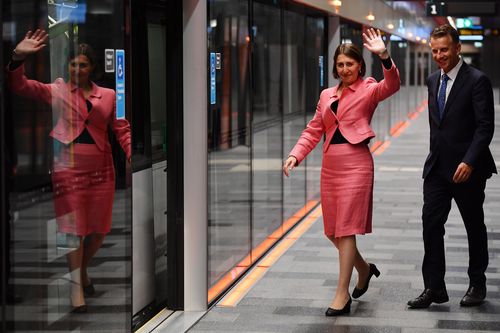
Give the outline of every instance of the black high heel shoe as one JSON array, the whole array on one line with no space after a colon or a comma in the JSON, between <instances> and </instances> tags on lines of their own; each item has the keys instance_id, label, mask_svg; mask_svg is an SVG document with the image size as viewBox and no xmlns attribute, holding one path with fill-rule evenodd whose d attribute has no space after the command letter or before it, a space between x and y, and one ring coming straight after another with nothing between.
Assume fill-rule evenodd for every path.
<instances>
[{"instance_id":1,"label":"black high heel shoe","mask_svg":"<svg viewBox=\"0 0 500 333\"><path fill-rule=\"evenodd\" d=\"M82 286L84 294L87 297L92 296L96 293L95 288L92 282L90 282L90 284L86 286Z\"/></svg>"},{"instance_id":2,"label":"black high heel shoe","mask_svg":"<svg viewBox=\"0 0 500 333\"><path fill-rule=\"evenodd\" d=\"M77 306L72 308L71 313L86 313L87 311L87 305L84 304L84 305Z\"/></svg>"},{"instance_id":3,"label":"black high heel shoe","mask_svg":"<svg viewBox=\"0 0 500 333\"><path fill-rule=\"evenodd\" d=\"M349 297L349 299L342 309L334 309L329 307L326 311L325 314L325 316L338 316L351 313L350 312L350 309L352 301L351 297Z\"/></svg>"},{"instance_id":4,"label":"black high heel shoe","mask_svg":"<svg viewBox=\"0 0 500 333\"><path fill-rule=\"evenodd\" d=\"M359 289L355 287L352 293L352 297L356 299L363 295L368 289L370 280L373 275L374 275L378 278L380 274L380 272L374 264L370 263L369 266L370 266L370 270L369 274L368 279L365 286L361 289Z\"/></svg>"}]
</instances>

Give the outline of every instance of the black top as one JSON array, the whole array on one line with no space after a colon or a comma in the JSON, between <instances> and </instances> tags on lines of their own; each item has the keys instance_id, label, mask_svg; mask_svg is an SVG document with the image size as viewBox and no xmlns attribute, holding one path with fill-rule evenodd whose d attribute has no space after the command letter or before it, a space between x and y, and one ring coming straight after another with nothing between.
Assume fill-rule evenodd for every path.
<instances>
[{"instance_id":1,"label":"black top","mask_svg":"<svg viewBox=\"0 0 500 333\"><path fill-rule=\"evenodd\" d=\"M87 130L86 127L82 132L73 142L74 143L87 144L95 144L95 142L90 134ZM89 100L86 100L87 109L88 113L90 113L92 109L93 105L92 104ZM86 120L84 124L88 124L88 120Z\"/></svg>"},{"instance_id":2,"label":"black top","mask_svg":"<svg viewBox=\"0 0 500 333\"><path fill-rule=\"evenodd\" d=\"M349 143L346 138L342 135L339 129L337 128L335 131L333 136L330 142L330 144L340 144ZM338 104L339 100L335 100L337 101L332 102L330 106L330 110L331 109L333 113L337 114Z\"/></svg>"},{"instance_id":3,"label":"black top","mask_svg":"<svg viewBox=\"0 0 500 333\"><path fill-rule=\"evenodd\" d=\"M340 144L349 143L347 139L343 136L338 128L337 128L330 142L330 144ZM383 59L381 60L383 65L386 70L389 70L392 66L392 61L390 57L386 58L388 59ZM330 110L331 109L333 113L337 114L338 104L339 100L335 100L337 101L332 102L330 106ZM368 138L365 142L366 143L370 142Z\"/></svg>"}]
</instances>

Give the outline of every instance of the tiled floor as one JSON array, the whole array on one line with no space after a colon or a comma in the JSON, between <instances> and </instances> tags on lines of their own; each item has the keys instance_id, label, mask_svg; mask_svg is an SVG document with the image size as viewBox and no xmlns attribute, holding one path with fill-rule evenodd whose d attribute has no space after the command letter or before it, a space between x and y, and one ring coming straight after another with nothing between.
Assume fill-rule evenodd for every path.
<instances>
[{"instance_id":1,"label":"tiled floor","mask_svg":"<svg viewBox=\"0 0 500 333\"><path fill-rule=\"evenodd\" d=\"M427 310L410 310L405 306L408 300L419 295L423 287L420 270L423 253L421 226L422 189L421 168L428 149L427 113L423 112L399 138L393 138L391 146L381 155L375 157L374 230L372 234L358 237L358 246L368 261L376 263L382 274L378 279L373 279L368 292L359 300L353 301L351 315L337 318L326 318L324 312L332 298L338 275L337 252L323 235L321 218L316 222L275 264L235 307L214 306L189 332L193 333L224 332L358 332L418 333L423 332L499 332L500 327L500 177L495 175L488 183L485 207L486 222L489 233L490 266L487 272L488 284L488 298L483 305L473 308L461 308L458 303L468 287L467 268L468 258L465 231L458 211L454 205L446 227L447 272L446 279L450 302L440 305L433 305ZM491 147L498 165L500 161L500 120L497 120L496 135Z\"/></svg>"}]
</instances>

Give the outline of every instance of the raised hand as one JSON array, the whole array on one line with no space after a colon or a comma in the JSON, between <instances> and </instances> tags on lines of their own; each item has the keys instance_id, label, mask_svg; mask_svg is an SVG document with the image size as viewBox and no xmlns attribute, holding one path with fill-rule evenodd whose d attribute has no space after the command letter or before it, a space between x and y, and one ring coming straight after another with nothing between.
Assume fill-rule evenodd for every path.
<instances>
[{"instance_id":1,"label":"raised hand","mask_svg":"<svg viewBox=\"0 0 500 333\"><path fill-rule=\"evenodd\" d=\"M48 35L45 30L41 29L37 29L34 33L32 31L28 31L25 36L23 40L20 41L14 50L14 54L13 59L16 60L22 60L28 56L28 55L33 54L39 51L47 45L45 44L48 39Z\"/></svg>"},{"instance_id":2,"label":"raised hand","mask_svg":"<svg viewBox=\"0 0 500 333\"><path fill-rule=\"evenodd\" d=\"M382 39L381 34L379 29L378 28L376 32L373 28L369 28L363 35L364 42L363 44L369 51L378 55L380 55L386 51L386 47L384 42Z\"/></svg>"}]
</instances>

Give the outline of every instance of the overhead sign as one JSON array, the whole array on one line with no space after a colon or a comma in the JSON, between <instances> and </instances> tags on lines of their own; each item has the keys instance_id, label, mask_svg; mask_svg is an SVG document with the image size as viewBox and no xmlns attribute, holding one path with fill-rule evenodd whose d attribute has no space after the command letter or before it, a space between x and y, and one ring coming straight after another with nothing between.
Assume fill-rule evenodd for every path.
<instances>
[{"instance_id":1,"label":"overhead sign","mask_svg":"<svg viewBox=\"0 0 500 333\"><path fill-rule=\"evenodd\" d=\"M469 28L473 26L473 23L471 19L467 18L457 18L456 21L456 27L459 28Z\"/></svg>"},{"instance_id":2,"label":"overhead sign","mask_svg":"<svg viewBox=\"0 0 500 333\"><path fill-rule=\"evenodd\" d=\"M437 1L431 0L433 1L427 1L426 4L426 12L427 16L447 16L446 3L443 1Z\"/></svg>"},{"instance_id":3,"label":"overhead sign","mask_svg":"<svg viewBox=\"0 0 500 333\"><path fill-rule=\"evenodd\" d=\"M458 28L457 30L460 36L471 36L484 35L484 31L483 29L465 28Z\"/></svg>"}]
</instances>

